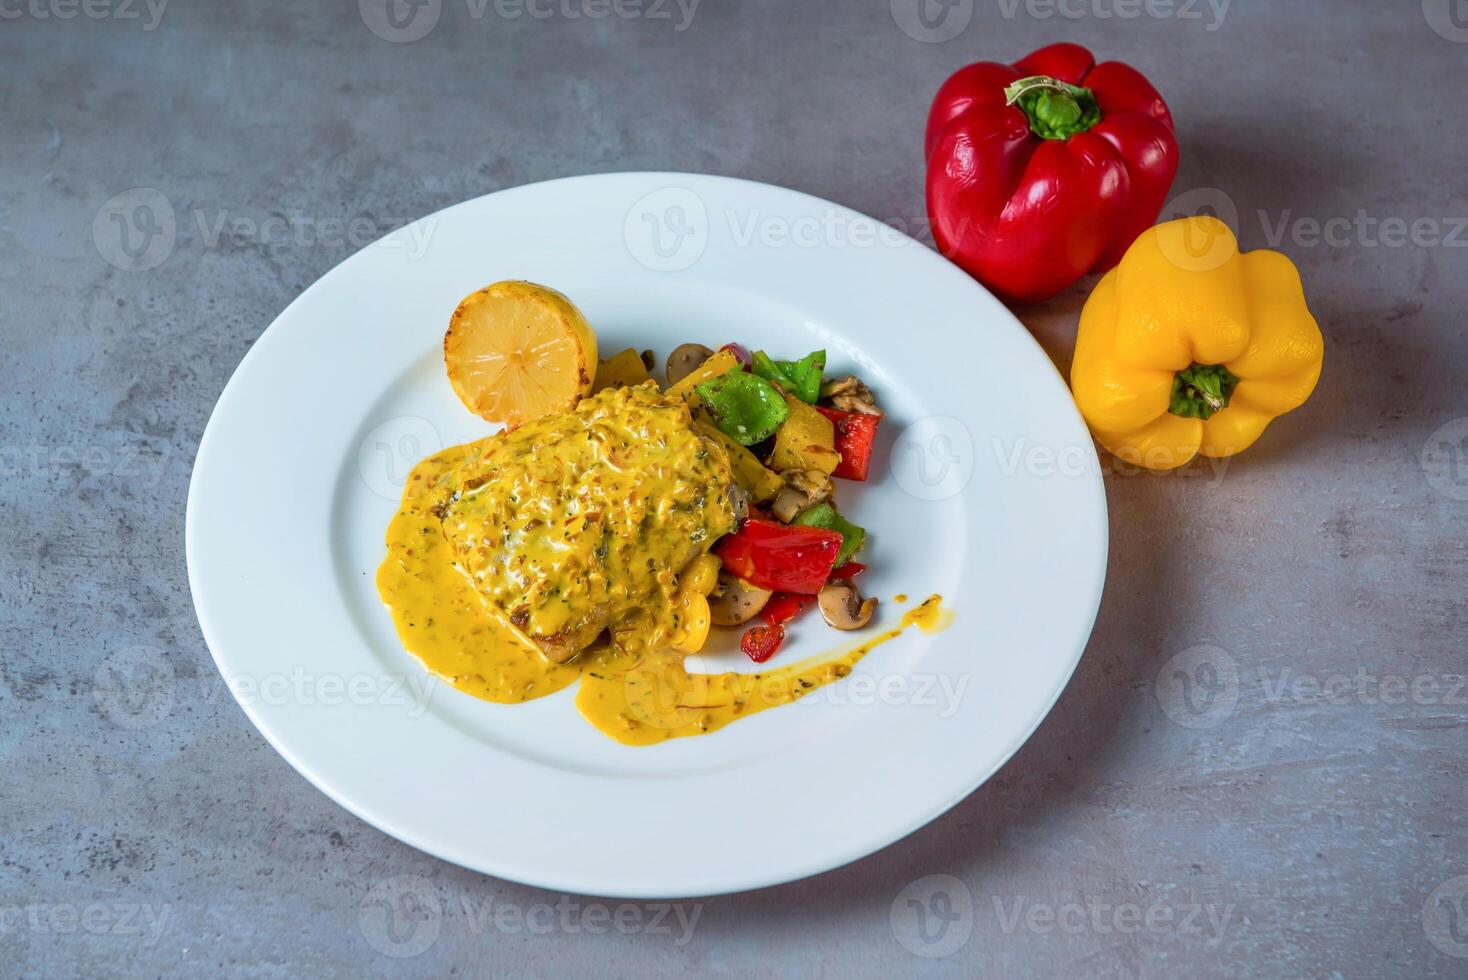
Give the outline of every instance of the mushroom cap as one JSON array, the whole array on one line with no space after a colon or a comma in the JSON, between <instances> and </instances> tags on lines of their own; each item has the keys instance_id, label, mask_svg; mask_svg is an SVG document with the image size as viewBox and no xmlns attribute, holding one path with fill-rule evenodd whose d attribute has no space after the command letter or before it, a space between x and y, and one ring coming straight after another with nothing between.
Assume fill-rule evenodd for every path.
<instances>
[{"instance_id":1,"label":"mushroom cap","mask_svg":"<svg viewBox=\"0 0 1468 980\"><path fill-rule=\"evenodd\" d=\"M828 624L839 630L853 630L862 628L870 622L879 601L874 597L863 599L854 585L848 581L830 582L822 588L818 596L818 603L823 617Z\"/></svg>"},{"instance_id":2,"label":"mushroom cap","mask_svg":"<svg viewBox=\"0 0 1468 980\"><path fill-rule=\"evenodd\" d=\"M694 343L685 343L673 349L669 354L665 364L667 384L671 386L686 376L715 353L705 345Z\"/></svg>"},{"instance_id":3,"label":"mushroom cap","mask_svg":"<svg viewBox=\"0 0 1468 980\"><path fill-rule=\"evenodd\" d=\"M727 571L720 571L714 590L708 596L711 623L721 626L733 626L742 624L752 618L763 609L773 595L772 591L759 588L748 583Z\"/></svg>"}]
</instances>

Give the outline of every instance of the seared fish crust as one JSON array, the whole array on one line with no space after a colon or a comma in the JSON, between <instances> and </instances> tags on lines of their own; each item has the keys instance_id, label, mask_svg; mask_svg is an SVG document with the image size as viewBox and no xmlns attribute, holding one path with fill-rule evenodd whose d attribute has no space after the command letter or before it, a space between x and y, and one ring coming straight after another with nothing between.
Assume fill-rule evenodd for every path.
<instances>
[{"instance_id":1,"label":"seared fish crust","mask_svg":"<svg viewBox=\"0 0 1468 980\"><path fill-rule=\"evenodd\" d=\"M486 439L444 489L447 495L436 511L460 569L486 600L495 604L554 661L570 660L608 628L617 644L631 650L660 640L670 625L677 572L735 527L736 518L729 490L734 481L727 452L697 431L685 400L665 396L652 383L605 391L582 400L573 411L544 417Z\"/></svg>"}]
</instances>

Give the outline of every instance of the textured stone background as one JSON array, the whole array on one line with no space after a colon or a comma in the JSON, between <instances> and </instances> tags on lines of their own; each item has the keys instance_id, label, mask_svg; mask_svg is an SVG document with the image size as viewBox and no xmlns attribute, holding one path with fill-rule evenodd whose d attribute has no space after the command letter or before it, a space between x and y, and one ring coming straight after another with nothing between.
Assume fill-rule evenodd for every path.
<instances>
[{"instance_id":1,"label":"textured stone background","mask_svg":"<svg viewBox=\"0 0 1468 980\"><path fill-rule=\"evenodd\" d=\"M1133 4L1121 0L958 0L921 23L915 1L643 4L643 16L587 17L581 0L506 4L428 0L439 23L416 43L390 43L367 28L379 2L241 4L0 2L0 435L0 974L287 974L746 975L1468 976L1468 798L1464 515L1468 515L1468 432L1463 311L1468 305L1467 3L1434 0ZM570 898L483 877L435 861L367 827L310 786L259 737L221 686L192 614L183 558L184 501L193 453L215 399L251 342L307 285L378 233L462 199L541 178L627 168L708 171L791 185L922 232L921 132L928 99L946 74L971 59L1010 59L1057 39L1079 40L1153 75L1181 123L1183 204L1233 208L1246 246L1279 243L1300 265L1329 346L1324 380L1312 401L1231 466L1168 477L1109 474L1113 556L1098 627L1075 678L1047 723L995 779L930 827L855 865L786 887L680 905L694 931L620 933ZM175 211L176 240L153 269L132 272L104 204L129 188L152 188ZM902 889L930 874L959 919L924 946ZM1063 365L1083 289L1022 315ZM398 889L422 899L414 931L384 932L380 899ZM495 913L561 902L548 935ZM275 215L274 231L214 237L220 218L259 228ZM1311 226L1347 218L1328 243Z\"/></svg>"}]
</instances>

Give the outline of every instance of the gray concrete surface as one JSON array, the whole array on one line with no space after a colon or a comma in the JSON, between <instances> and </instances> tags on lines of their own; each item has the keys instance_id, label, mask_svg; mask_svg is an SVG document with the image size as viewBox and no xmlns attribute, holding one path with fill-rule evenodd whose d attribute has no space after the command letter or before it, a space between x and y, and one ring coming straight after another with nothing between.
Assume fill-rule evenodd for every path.
<instances>
[{"instance_id":1,"label":"gray concrete surface","mask_svg":"<svg viewBox=\"0 0 1468 980\"><path fill-rule=\"evenodd\" d=\"M0 438L0 975L1028 976L1468 976L1468 770L1464 757L1468 428L1463 311L1468 305L1467 5L1459 1L1130 3L1125 0L959 0L921 22L914 2L494 3L435 0L393 28L371 0L330 4L9 0L0 4ZM791 185L922 232L922 121L935 86L965 61L1013 58L1056 39L1080 40L1153 76L1180 121L1184 204L1233 208L1246 246L1279 245L1300 264L1329 347L1323 382L1313 400L1232 465L1175 476L1108 475L1113 547L1107 596L1081 668L1049 720L996 778L936 823L860 863L787 887L681 904L656 928L652 905L546 893L444 865L369 828L318 793L264 742L221 686L193 617L183 561L184 502L193 453L217 394L261 330L307 285L378 233L458 200L545 177L625 169L702 170ZM172 247L128 257L106 202L135 187L160 193L176 217ZM1084 290L1022 314L1063 365ZM405 886L421 900L406 932L389 931L380 899Z\"/></svg>"}]
</instances>

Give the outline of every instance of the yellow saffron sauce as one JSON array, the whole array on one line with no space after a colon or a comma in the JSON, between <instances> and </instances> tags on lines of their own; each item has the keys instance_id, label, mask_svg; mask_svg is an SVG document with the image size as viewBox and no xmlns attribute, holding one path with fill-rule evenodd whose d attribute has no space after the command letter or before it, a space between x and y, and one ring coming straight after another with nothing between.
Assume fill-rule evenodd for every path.
<instances>
[{"instance_id":1,"label":"yellow saffron sauce","mask_svg":"<svg viewBox=\"0 0 1468 980\"><path fill-rule=\"evenodd\" d=\"M898 626L882 631L847 649L763 672L702 674L686 672L683 655L673 651L650 652L641 656L619 655L604 649L585 666L586 676L577 693L576 705L584 717L603 733L626 745L643 745L715 731L743 717L792 702L821 687L845 677L866 654L916 625L925 632L936 632L952 622L952 611L941 608L941 596L933 595L903 616Z\"/></svg>"},{"instance_id":2,"label":"yellow saffron sauce","mask_svg":"<svg viewBox=\"0 0 1468 980\"><path fill-rule=\"evenodd\" d=\"M476 442L443 451L420 462L409 475L400 509L389 524L386 537L388 553L378 571L376 582L381 597L391 611L400 641L428 670L464 692L492 702L517 703L548 695L571 684L580 674L578 665L553 663L509 622L505 613L480 595L457 565L436 511L444 481L478 453Z\"/></svg>"},{"instance_id":3,"label":"yellow saffron sauce","mask_svg":"<svg viewBox=\"0 0 1468 980\"><path fill-rule=\"evenodd\" d=\"M731 473L722 449L698 437L686 412L670 412L654 388L600 393L571 412L438 453L420 462L409 476L400 508L386 530L387 553L375 581L402 643L429 671L465 693L496 703L518 703L549 695L582 678L575 704L591 725L622 744L643 745L717 730L740 718L785 704L845 676L869 651L915 625L931 633L953 619L936 594L904 613L899 624L831 655L755 673L689 674L682 653L663 642L672 624L676 574L733 525L724 496ZM547 538L523 519L527 507L545 519L569 507L567 520L554 523L583 531L588 525L587 494L594 496L589 532L601 536L618 520L601 505L607 500L638 501L637 514L657 507L659 516L640 518L636 529L647 560L633 562L616 544L586 553L582 536ZM485 550L476 557L475 518L486 533L504 527L521 539L514 550L547 566L535 574L504 574L511 557ZM597 641L568 663L556 663L525 631L539 628L544 636L599 630L605 625L616 642ZM566 465L595 473L594 490L566 494L564 482L540 479L546 466L559 473ZM513 593L527 629L518 628L504 604ZM532 499L537 484L544 484L543 498Z\"/></svg>"}]
</instances>

